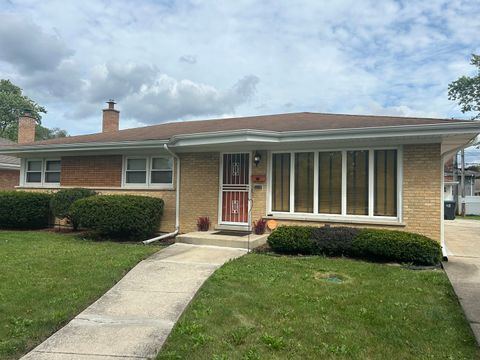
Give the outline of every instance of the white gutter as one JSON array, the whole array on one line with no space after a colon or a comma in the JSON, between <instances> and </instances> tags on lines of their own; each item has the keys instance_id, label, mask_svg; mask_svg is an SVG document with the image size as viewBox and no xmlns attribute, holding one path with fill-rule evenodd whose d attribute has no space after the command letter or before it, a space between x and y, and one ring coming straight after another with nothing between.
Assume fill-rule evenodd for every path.
<instances>
[{"instance_id":1,"label":"white gutter","mask_svg":"<svg viewBox=\"0 0 480 360\"><path fill-rule=\"evenodd\" d=\"M169 149L167 144L164 144L164 149L176 159L176 202L175 213L176 211L175 220L175 231L171 233L166 234L150 239L143 241L143 244L149 244L153 242L157 241L171 237L175 237L179 232L179 221L180 199L180 157Z\"/></svg>"},{"instance_id":2,"label":"white gutter","mask_svg":"<svg viewBox=\"0 0 480 360\"><path fill-rule=\"evenodd\" d=\"M445 226L444 213L444 168L446 160L453 154L476 143L477 135L467 143L460 146L456 148L446 152L441 155L441 215L440 213L441 219L441 232L440 236L442 251L443 260L448 262L448 254L449 252L445 240L445 231L444 224Z\"/></svg>"}]
</instances>

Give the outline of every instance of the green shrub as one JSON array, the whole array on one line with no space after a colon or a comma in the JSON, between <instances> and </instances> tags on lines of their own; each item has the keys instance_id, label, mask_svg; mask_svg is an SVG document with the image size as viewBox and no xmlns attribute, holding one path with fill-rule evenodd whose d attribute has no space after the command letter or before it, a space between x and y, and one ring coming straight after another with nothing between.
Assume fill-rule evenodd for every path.
<instances>
[{"instance_id":1,"label":"green shrub","mask_svg":"<svg viewBox=\"0 0 480 360\"><path fill-rule=\"evenodd\" d=\"M48 227L50 214L49 204L50 204L51 195L46 193L42 193L15 191L2 191L0 194L0 228L5 229L35 229Z\"/></svg>"},{"instance_id":2,"label":"green shrub","mask_svg":"<svg viewBox=\"0 0 480 360\"><path fill-rule=\"evenodd\" d=\"M403 262L409 262L417 264L432 265L438 264L441 259L441 247L439 243L425 236L408 232L368 229L363 229L353 241L352 246L356 256L377 260L385 260Z\"/></svg>"},{"instance_id":3,"label":"green shrub","mask_svg":"<svg viewBox=\"0 0 480 360\"><path fill-rule=\"evenodd\" d=\"M428 265L434 265L439 263L441 259L441 247L439 243L427 237L417 234L398 231L370 229L359 229L348 227L322 227L318 228L305 226L282 226L270 234L267 242L274 252L285 254L300 254L311 255L322 254L332 256L348 256L379 261L392 261Z\"/></svg>"},{"instance_id":4,"label":"green shrub","mask_svg":"<svg viewBox=\"0 0 480 360\"><path fill-rule=\"evenodd\" d=\"M286 254L303 254L307 255L314 253L314 243L312 240L312 234L315 228L314 227L300 226L281 226L270 234L267 240L268 245L276 252Z\"/></svg>"},{"instance_id":5,"label":"green shrub","mask_svg":"<svg viewBox=\"0 0 480 360\"><path fill-rule=\"evenodd\" d=\"M359 229L350 227L331 227L323 226L325 227L316 228L312 234L312 239L314 243L314 253L318 254L322 254L330 256L347 256L352 254L352 243L360 231Z\"/></svg>"},{"instance_id":6,"label":"green shrub","mask_svg":"<svg viewBox=\"0 0 480 360\"><path fill-rule=\"evenodd\" d=\"M80 199L85 198L96 195L96 193L94 190L82 188L73 188L69 189L64 189L60 190L53 195L50 204L51 209L54 216L60 219L67 219L70 223L75 231L77 229L79 224L77 219L72 215L70 209L72 205L75 201Z\"/></svg>"},{"instance_id":7,"label":"green shrub","mask_svg":"<svg viewBox=\"0 0 480 360\"><path fill-rule=\"evenodd\" d=\"M163 211L164 203L162 199L144 196L122 195L99 195L78 200L72 205L71 210L72 215L79 221L81 226L91 229L99 233L100 235L118 239L143 240L155 233L158 229Z\"/></svg>"}]
</instances>

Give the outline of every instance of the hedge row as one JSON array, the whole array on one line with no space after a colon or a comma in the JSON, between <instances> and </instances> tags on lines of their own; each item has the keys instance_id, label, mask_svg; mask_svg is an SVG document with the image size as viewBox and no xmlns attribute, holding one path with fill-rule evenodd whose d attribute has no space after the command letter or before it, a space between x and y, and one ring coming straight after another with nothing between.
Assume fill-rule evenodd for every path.
<instances>
[{"instance_id":1,"label":"hedge row","mask_svg":"<svg viewBox=\"0 0 480 360\"><path fill-rule=\"evenodd\" d=\"M33 229L46 228L53 215L59 218L67 219L74 228L81 226L95 231L101 235L109 238L143 240L157 232L163 212L164 204L162 199L143 196L121 195L98 195L92 190L78 188L61 190L54 194L14 191L0 191L0 229Z\"/></svg>"},{"instance_id":2,"label":"hedge row","mask_svg":"<svg viewBox=\"0 0 480 360\"><path fill-rule=\"evenodd\" d=\"M107 195L105 196L97 196L85 198L77 201L72 205L71 211L73 216L79 220L82 226L96 231L101 235L121 239L145 239L155 233L158 229L161 217L163 213L164 203L162 199L144 196L122 195Z\"/></svg>"},{"instance_id":3,"label":"hedge row","mask_svg":"<svg viewBox=\"0 0 480 360\"><path fill-rule=\"evenodd\" d=\"M51 194L30 192L4 191L0 191L0 229L35 229L47 227L49 223Z\"/></svg>"},{"instance_id":4,"label":"hedge row","mask_svg":"<svg viewBox=\"0 0 480 360\"><path fill-rule=\"evenodd\" d=\"M434 265L439 263L441 259L441 247L438 242L421 235L407 232L372 229L359 229L347 227L323 227L319 228L302 226L281 226L268 237L268 245L276 252L284 254L293 254L339 256L345 256L375 260L390 261L428 265Z\"/></svg>"}]
</instances>

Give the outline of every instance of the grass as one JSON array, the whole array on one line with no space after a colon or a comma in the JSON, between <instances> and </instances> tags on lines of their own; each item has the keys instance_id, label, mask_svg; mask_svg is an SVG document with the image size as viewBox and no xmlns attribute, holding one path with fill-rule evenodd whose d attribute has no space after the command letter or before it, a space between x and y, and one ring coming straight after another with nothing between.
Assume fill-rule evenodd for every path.
<instances>
[{"instance_id":1,"label":"grass","mask_svg":"<svg viewBox=\"0 0 480 360\"><path fill-rule=\"evenodd\" d=\"M157 359L424 359L480 359L480 354L471 331L443 270L414 271L400 267L343 259L316 257L280 257L262 254L251 254L224 265L205 283L172 331Z\"/></svg>"},{"instance_id":2,"label":"grass","mask_svg":"<svg viewBox=\"0 0 480 360\"><path fill-rule=\"evenodd\" d=\"M0 231L0 359L15 359L42 341L93 302L118 281L131 268L141 260L156 251L159 247L149 247L132 244L107 242L96 242L83 240L74 236L41 231L37 232L26 232Z\"/></svg>"},{"instance_id":3,"label":"grass","mask_svg":"<svg viewBox=\"0 0 480 360\"><path fill-rule=\"evenodd\" d=\"M476 215L468 215L464 217L460 216L457 216L458 219L476 220L480 220L480 216Z\"/></svg>"}]
</instances>

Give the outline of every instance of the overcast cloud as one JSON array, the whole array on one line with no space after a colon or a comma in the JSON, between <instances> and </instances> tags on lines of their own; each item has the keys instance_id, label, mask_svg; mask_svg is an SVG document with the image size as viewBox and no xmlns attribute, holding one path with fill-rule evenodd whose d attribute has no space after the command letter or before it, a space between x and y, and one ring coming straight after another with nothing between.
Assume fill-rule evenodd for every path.
<instances>
[{"instance_id":1,"label":"overcast cloud","mask_svg":"<svg viewBox=\"0 0 480 360\"><path fill-rule=\"evenodd\" d=\"M360 1L356 0L279 2L275 1L137 1L52 1L13 0L0 3L0 75L23 87L25 93L46 107L49 112L44 119L45 126L66 128L72 135L99 131L101 110L109 98L115 99L121 112L121 126L126 127L180 120L301 111L307 111L467 118L447 96L448 83L474 70L469 65L470 53L479 52L480 22L474 20L480 10L479 1Z\"/></svg>"}]
</instances>

